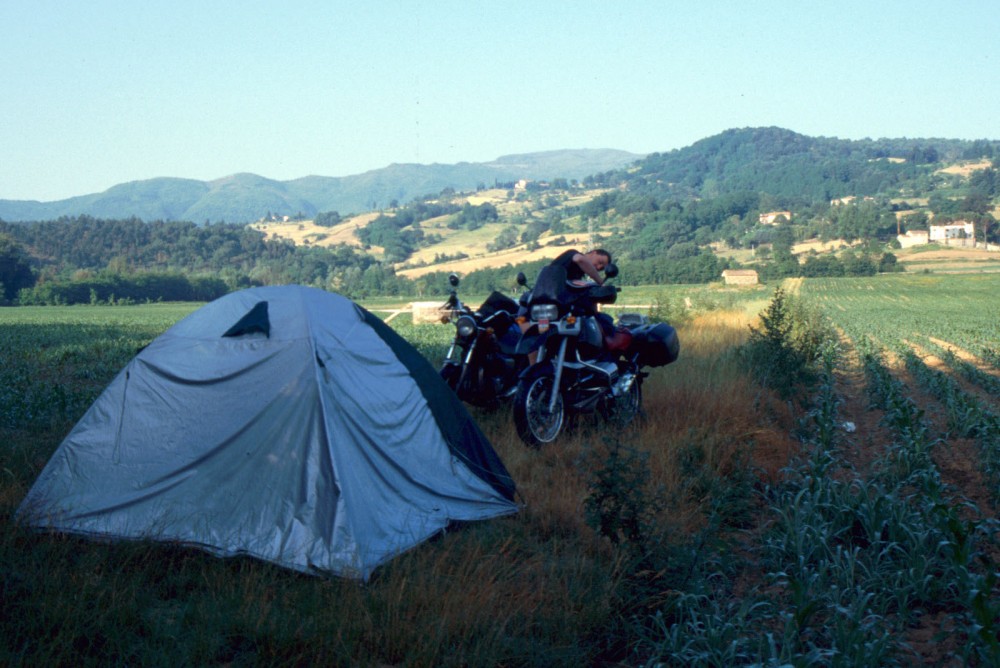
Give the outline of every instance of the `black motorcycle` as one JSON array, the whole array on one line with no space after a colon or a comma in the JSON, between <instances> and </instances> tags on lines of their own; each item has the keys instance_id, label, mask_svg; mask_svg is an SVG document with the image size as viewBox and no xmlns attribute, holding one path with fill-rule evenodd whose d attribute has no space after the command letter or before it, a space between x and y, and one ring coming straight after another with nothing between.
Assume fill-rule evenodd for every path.
<instances>
[{"instance_id":1,"label":"black motorcycle","mask_svg":"<svg viewBox=\"0 0 1000 668\"><path fill-rule=\"evenodd\" d=\"M636 314L623 315L616 325L610 317L598 312L598 305L615 303L620 287L583 281L567 282L565 268L549 266L543 269L526 303L531 322L516 350L521 354L537 353L537 361L522 372L516 387L513 410L517 434L528 446L537 447L555 441L570 421L580 414L595 413L619 426L626 425L642 412L642 382L648 375L644 368L661 366L675 362L679 353L679 342L674 328L667 323L649 324L643 316ZM610 279L617 275L617 267L610 265L604 274Z\"/></svg>"},{"instance_id":2,"label":"black motorcycle","mask_svg":"<svg viewBox=\"0 0 1000 668\"><path fill-rule=\"evenodd\" d=\"M444 308L449 312L446 319L455 325L456 333L439 373L463 402L479 407L493 408L513 398L521 371L527 366L527 356L515 354L521 333L516 323L518 303L500 292L494 290L478 309L473 310L462 302L456 293L460 278L453 273L448 277L452 288ZM524 273L518 273L517 282L522 287L526 285Z\"/></svg>"}]
</instances>

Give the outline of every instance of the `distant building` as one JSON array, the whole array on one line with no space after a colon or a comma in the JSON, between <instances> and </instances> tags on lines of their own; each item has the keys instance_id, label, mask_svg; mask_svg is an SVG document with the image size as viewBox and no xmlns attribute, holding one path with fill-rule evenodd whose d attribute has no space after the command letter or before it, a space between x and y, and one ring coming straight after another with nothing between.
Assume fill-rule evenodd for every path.
<instances>
[{"instance_id":1,"label":"distant building","mask_svg":"<svg viewBox=\"0 0 1000 668\"><path fill-rule=\"evenodd\" d=\"M931 225L929 230L907 230L905 234L900 234L896 238L901 248L908 248L934 242L941 243L951 246L968 246L975 249L976 243L976 225L964 220L957 220L954 222L941 225Z\"/></svg>"},{"instance_id":2,"label":"distant building","mask_svg":"<svg viewBox=\"0 0 1000 668\"><path fill-rule=\"evenodd\" d=\"M445 318L450 312L442 308L442 304L439 300L435 302L412 302L410 306L413 324L441 323L443 318Z\"/></svg>"},{"instance_id":3,"label":"distant building","mask_svg":"<svg viewBox=\"0 0 1000 668\"><path fill-rule=\"evenodd\" d=\"M727 269L722 272L722 277L726 285L757 285L759 282L758 273L754 270L735 270Z\"/></svg>"},{"instance_id":4,"label":"distant building","mask_svg":"<svg viewBox=\"0 0 1000 668\"><path fill-rule=\"evenodd\" d=\"M923 245L933 242L943 243L947 245L975 247L975 228L973 222L963 221L956 221L952 223L937 225L930 225L929 230L909 230L904 234L896 236L902 248L907 248L919 245Z\"/></svg>"},{"instance_id":5,"label":"distant building","mask_svg":"<svg viewBox=\"0 0 1000 668\"><path fill-rule=\"evenodd\" d=\"M857 196L845 196L847 197L837 198L830 201L831 206L839 206L851 204L857 201ZM863 197L863 201L868 202L873 202L875 197L868 196Z\"/></svg>"},{"instance_id":6,"label":"distant building","mask_svg":"<svg viewBox=\"0 0 1000 668\"><path fill-rule=\"evenodd\" d=\"M931 225L929 237L930 241L939 241L951 245L970 245L974 246L974 223L965 221L955 221L951 223L939 225Z\"/></svg>"},{"instance_id":7,"label":"distant building","mask_svg":"<svg viewBox=\"0 0 1000 668\"><path fill-rule=\"evenodd\" d=\"M924 245L929 243L929 233L924 230L909 230L904 234L900 234L896 237L900 244L901 248L907 248L919 245Z\"/></svg>"},{"instance_id":8,"label":"distant building","mask_svg":"<svg viewBox=\"0 0 1000 668\"><path fill-rule=\"evenodd\" d=\"M791 221L792 217L792 213L789 211L772 211L774 212L763 213L759 215L759 223L766 225L774 225L778 223L779 218L783 218L788 221Z\"/></svg>"}]
</instances>

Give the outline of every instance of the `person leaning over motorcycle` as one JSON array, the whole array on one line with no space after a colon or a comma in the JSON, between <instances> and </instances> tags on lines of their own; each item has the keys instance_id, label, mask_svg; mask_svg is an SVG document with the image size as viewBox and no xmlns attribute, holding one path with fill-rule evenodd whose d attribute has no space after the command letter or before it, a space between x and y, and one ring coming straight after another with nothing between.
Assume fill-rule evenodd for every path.
<instances>
[{"instance_id":1,"label":"person leaning over motorcycle","mask_svg":"<svg viewBox=\"0 0 1000 668\"><path fill-rule=\"evenodd\" d=\"M585 253L581 253L573 248L562 253L551 262L550 266L561 266L565 268L567 273L567 280L577 280L589 277L600 285L605 281L601 273L612 262L610 253L603 249L596 249Z\"/></svg>"},{"instance_id":2,"label":"person leaning over motorcycle","mask_svg":"<svg viewBox=\"0 0 1000 668\"><path fill-rule=\"evenodd\" d=\"M550 266L562 266L566 271L568 281L579 280L588 277L600 285L604 284L604 278L600 272L604 271L612 261L610 253L603 249L595 249L586 253L581 253L575 249L571 249L562 253L550 262ZM613 331L613 322L604 314L597 314L599 323L607 336ZM521 331L526 332L531 323L523 318L519 318ZM537 357L537 351L532 351L529 355L529 364L533 365ZM525 316L525 310L523 306L518 316Z\"/></svg>"},{"instance_id":3,"label":"person leaning over motorcycle","mask_svg":"<svg viewBox=\"0 0 1000 668\"><path fill-rule=\"evenodd\" d=\"M605 278L601 276L600 272L605 270L612 262L610 253L603 249L596 249L584 254L572 249L563 253L553 260L550 265L563 266L567 272L567 280L571 281L583 279L586 275L600 285L603 285ZM605 336L611 336L614 332L613 319L606 314L597 312L595 308L595 315L604 332Z\"/></svg>"}]
</instances>

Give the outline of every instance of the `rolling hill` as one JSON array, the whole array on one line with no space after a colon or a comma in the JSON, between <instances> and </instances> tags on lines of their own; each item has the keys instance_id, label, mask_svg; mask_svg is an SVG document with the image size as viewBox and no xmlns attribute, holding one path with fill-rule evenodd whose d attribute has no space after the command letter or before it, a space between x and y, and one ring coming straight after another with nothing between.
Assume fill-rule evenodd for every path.
<instances>
[{"instance_id":1,"label":"rolling hill","mask_svg":"<svg viewBox=\"0 0 1000 668\"><path fill-rule=\"evenodd\" d=\"M578 149L503 156L487 163L431 164L396 164L357 175L341 177L309 176L287 181L277 181L253 174L241 173L209 181L165 177L119 184L103 192L51 202L0 200L0 219L10 222L51 220L66 216L85 215L102 218L139 218L145 220L245 223L256 221L268 214L313 216L320 212L362 213L451 188L458 191L471 190L523 179L535 180L558 179L576 180L633 163L644 156L612 149Z\"/></svg>"},{"instance_id":2,"label":"rolling hill","mask_svg":"<svg viewBox=\"0 0 1000 668\"><path fill-rule=\"evenodd\" d=\"M30 260L48 272L165 271L226 276L232 285L280 281L358 290L368 294L410 288L396 279L425 282L438 272L483 273L484 286L502 266L539 262L567 247L603 246L629 267L630 281L651 283L702 282L716 279L723 269L750 266L763 270L762 279L896 269L954 271L954 261L977 271L996 271L1000 230L1000 140L909 139L847 140L805 136L779 128L745 128L725 131L684 148L639 158L619 152L555 152L509 156L488 164L398 165L341 180L315 176L282 183L247 173L207 182L167 178L121 185L102 193L56 203L66 208L46 213L43 203L0 203L0 239L8 234ZM899 249L899 231L927 230L930 221L975 221L975 238L956 239L939 257L930 255L931 248ZM532 179L526 186L501 180L500 173L527 178L547 172L579 176ZM352 197L370 200L353 211L340 203ZM621 166L584 174L596 162ZM221 211L228 224L203 226ZM8 213L15 204L28 211L24 220ZM289 211L303 215L267 217ZM313 216L318 211L344 215ZM781 212L778 224L767 218Z\"/></svg>"}]
</instances>

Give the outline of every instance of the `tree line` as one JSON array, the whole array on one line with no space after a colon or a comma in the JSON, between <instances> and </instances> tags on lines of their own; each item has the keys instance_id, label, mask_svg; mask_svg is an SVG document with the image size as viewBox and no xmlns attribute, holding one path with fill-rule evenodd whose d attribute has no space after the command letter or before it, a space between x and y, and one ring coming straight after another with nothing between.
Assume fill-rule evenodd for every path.
<instances>
[{"instance_id":1,"label":"tree line","mask_svg":"<svg viewBox=\"0 0 1000 668\"><path fill-rule=\"evenodd\" d=\"M333 289L354 298L383 294L410 294L419 287L395 274L391 267L343 244L330 249L297 246L288 240L266 239L263 233L243 225L218 223L200 226L187 222L143 221L136 218L108 220L82 216L24 223L0 223L0 275L5 303L81 303L117 301L200 300L217 294L223 287L228 291L259 285L292 283Z\"/></svg>"}]
</instances>

